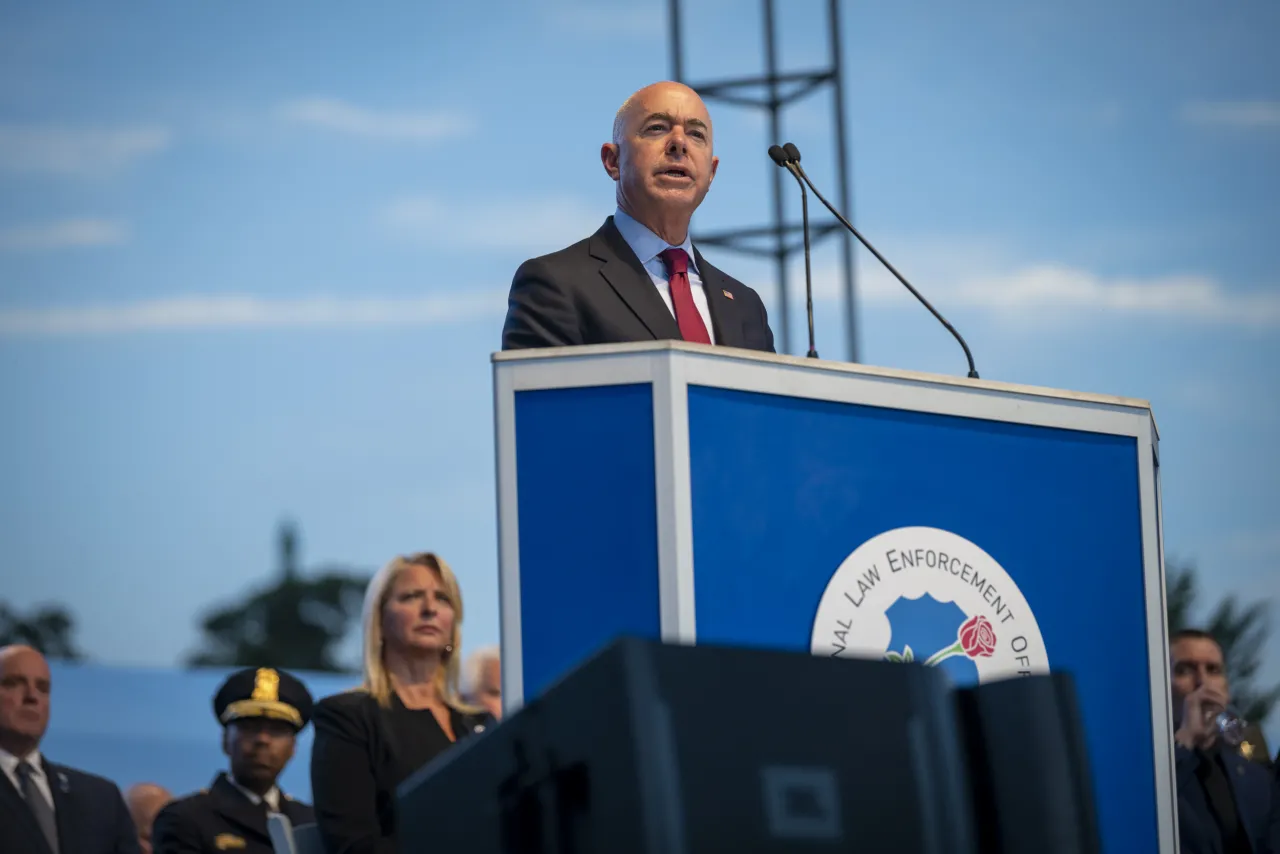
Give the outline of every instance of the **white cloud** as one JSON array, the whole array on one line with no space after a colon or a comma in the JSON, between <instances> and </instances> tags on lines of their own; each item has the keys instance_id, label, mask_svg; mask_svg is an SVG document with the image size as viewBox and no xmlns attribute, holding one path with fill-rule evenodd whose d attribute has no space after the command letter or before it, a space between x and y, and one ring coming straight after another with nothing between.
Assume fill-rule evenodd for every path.
<instances>
[{"instance_id":1,"label":"white cloud","mask_svg":"<svg viewBox=\"0 0 1280 854\"><path fill-rule=\"evenodd\" d=\"M466 116L445 112L420 112L380 111L357 106L337 99L317 97L292 101L281 106L277 114L286 121L363 138L390 141L430 142L464 135L473 129L475 123Z\"/></svg>"},{"instance_id":2,"label":"white cloud","mask_svg":"<svg viewBox=\"0 0 1280 854\"><path fill-rule=\"evenodd\" d=\"M454 247L466 249L507 250L528 253L544 253L558 250L593 234L612 210L610 205L598 204L594 205L575 197L553 196L482 203L448 202L433 196L418 196L395 200L382 211L381 220L388 233L399 239L443 248Z\"/></svg>"},{"instance_id":3,"label":"white cloud","mask_svg":"<svg viewBox=\"0 0 1280 854\"><path fill-rule=\"evenodd\" d=\"M1250 328L1280 328L1280 288L1265 291L1245 292L1229 288L1212 276L1189 273L1174 273L1141 277L1105 275L1061 262L1012 262L1007 254L985 240L923 239L916 241L886 241L893 249L885 254L891 258L906 259L898 269L944 314L959 307L984 309L999 317L1048 323L1105 315L1158 318ZM871 304L896 305L915 304L914 297L869 255L862 255L858 268L858 299ZM829 265L814 269L814 298L837 299L843 282L837 267ZM803 266L796 266L792 282L803 282Z\"/></svg>"},{"instance_id":4,"label":"white cloud","mask_svg":"<svg viewBox=\"0 0 1280 854\"><path fill-rule=\"evenodd\" d=\"M67 248L117 245L126 241L129 235L128 225L117 221L87 218L77 218L36 225L17 226L0 229L0 251L43 251Z\"/></svg>"},{"instance_id":5,"label":"white cloud","mask_svg":"<svg viewBox=\"0 0 1280 854\"><path fill-rule=\"evenodd\" d=\"M472 293L459 292L421 297L389 298L347 298L316 296L288 299L269 299L245 295L209 295L165 298L124 304L57 307L0 309L0 337L135 333L157 331L196 331L283 328L361 328L445 325L485 318L500 318L505 310L506 293L492 290Z\"/></svg>"},{"instance_id":6,"label":"white cloud","mask_svg":"<svg viewBox=\"0 0 1280 854\"><path fill-rule=\"evenodd\" d=\"M0 125L0 169L24 173L47 173L63 175L98 175L120 170L136 160L165 150L173 140L169 129L155 126L85 129L15 125Z\"/></svg>"},{"instance_id":7,"label":"white cloud","mask_svg":"<svg viewBox=\"0 0 1280 854\"><path fill-rule=\"evenodd\" d=\"M1190 124L1205 126L1216 126L1240 129L1280 128L1280 101L1253 100L1249 101L1192 102L1184 105L1180 112L1182 120Z\"/></svg>"},{"instance_id":8,"label":"white cloud","mask_svg":"<svg viewBox=\"0 0 1280 854\"><path fill-rule=\"evenodd\" d=\"M1019 311L1057 309L1168 317L1255 327L1274 327L1280 325L1280 293L1232 293L1214 278L1202 275L1180 274L1142 278L1100 276L1092 272L1063 265L1039 265L1020 269L1003 276L999 275L963 282L954 294L961 303L1003 311Z\"/></svg>"}]
</instances>

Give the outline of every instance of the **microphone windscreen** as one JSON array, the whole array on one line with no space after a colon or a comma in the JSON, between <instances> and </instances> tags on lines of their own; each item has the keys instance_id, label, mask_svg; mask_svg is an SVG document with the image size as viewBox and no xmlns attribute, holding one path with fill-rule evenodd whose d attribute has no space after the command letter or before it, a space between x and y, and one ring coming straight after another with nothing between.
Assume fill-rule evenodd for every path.
<instances>
[{"instance_id":1,"label":"microphone windscreen","mask_svg":"<svg viewBox=\"0 0 1280 854\"><path fill-rule=\"evenodd\" d=\"M789 142L782 147L788 160L792 162L799 163L801 159L800 153L797 147L793 143Z\"/></svg>"},{"instance_id":2,"label":"microphone windscreen","mask_svg":"<svg viewBox=\"0 0 1280 854\"><path fill-rule=\"evenodd\" d=\"M775 144L769 147L768 152L771 159L779 166L784 166L787 161L787 156L782 147Z\"/></svg>"}]
</instances>

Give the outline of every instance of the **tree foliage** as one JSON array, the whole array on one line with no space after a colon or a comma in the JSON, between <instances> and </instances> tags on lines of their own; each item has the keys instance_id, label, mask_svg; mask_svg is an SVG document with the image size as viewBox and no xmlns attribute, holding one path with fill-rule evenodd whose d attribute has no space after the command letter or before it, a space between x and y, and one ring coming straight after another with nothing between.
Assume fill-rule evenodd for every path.
<instances>
[{"instance_id":1,"label":"tree foliage","mask_svg":"<svg viewBox=\"0 0 1280 854\"><path fill-rule=\"evenodd\" d=\"M1229 595L1212 607L1202 621L1197 622L1195 616L1199 611L1195 564L1166 561L1166 595L1169 634L1184 628L1200 628L1212 634L1223 650L1233 702L1243 717L1250 722L1262 724L1280 698L1280 686L1265 686L1257 684L1256 676L1263 662L1263 655L1271 629L1269 603L1264 601L1243 604L1233 595Z\"/></svg>"},{"instance_id":2,"label":"tree foliage","mask_svg":"<svg viewBox=\"0 0 1280 854\"><path fill-rule=\"evenodd\" d=\"M297 568L297 533L291 525L286 524L280 528L280 573L271 585L251 591L242 599L210 610L201 621L204 638L203 647L189 658L189 664L201 666L265 666L314 671L343 671L335 651L353 622L358 623L362 598L369 576L333 566L304 576Z\"/></svg>"},{"instance_id":3,"label":"tree foliage","mask_svg":"<svg viewBox=\"0 0 1280 854\"><path fill-rule=\"evenodd\" d=\"M73 639L75 628L74 618L68 609L58 605L40 607L24 615L4 603L0 603L0 646L12 644L24 644L35 648L51 659L80 660L85 656L76 646Z\"/></svg>"}]
</instances>

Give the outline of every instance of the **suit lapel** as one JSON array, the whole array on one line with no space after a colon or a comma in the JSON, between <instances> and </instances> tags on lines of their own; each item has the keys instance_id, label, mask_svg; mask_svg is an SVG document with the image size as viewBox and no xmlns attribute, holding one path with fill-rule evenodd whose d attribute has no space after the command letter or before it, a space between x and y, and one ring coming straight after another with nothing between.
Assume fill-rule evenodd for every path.
<instances>
[{"instance_id":1,"label":"suit lapel","mask_svg":"<svg viewBox=\"0 0 1280 854\"><path fill-rule=\"evenodd\" d=\"M0 771L0 817L7 813L12 814L25 831L28 838L37 842L39 854L52 854L42 831L33 814L21 794L6 774Z\"/></svg>"},{"instance_id":2,"label":"suit lapel","mask_svg":"<svg viewBox=\"0 0 1280 854\"><path fill-rule=\"evenodd\" d=\"M456 740L460 742L464 739L487 730L489 720L482 715L467 714L453 710L453 722Z\"/></svg>"},{"instance_id":3,"label":"suit lapel","mask_svg":"<svg viewBox=\"0 0 1280 854\"><path fill-rule=\"evenodd\" d=\"M71 787L68 775L60 768L42 757L43 768L49 785L53 800L60 852L73 852L80 849L73 839L73 834L77 826L73 819L76 794Z\"/></svg>"},{"instance_id":4,"label":"suit lapel","mask_svg":"<svg viewBox=\"0 0 1280 854\"><path fill-rule=\"evenodd\" d=\"M648 330L654 339L678 339L682 337L674 317L662 299L648 274L613 222L610 216L591 239L589 249L591 256L602 262L599 272Z\"/></svg>"},{"instance_id":5,"label":"suit lapel","mask_svg":"<svg viewBox=\"0 0 1280 854\"><path fill-rule=\"evenodd\" d=\"M267 808L263 805L255 805L228 780L225 774L219 774L210 788L214 807L217 812L246 835L262 842L270 842L267 824Z\"/></svg>"},{"instance_id":6,"label":"suit lapel","mask_svg":"<svg viewBox=\"0 0 1280 854\"><path fill-rule=\"evenodd\" d=\"M291 799L287 798L281 793L281 811L290 821L296 827L301 824L312 823L314 820L314 814L313 810L298 802Z\"/></svg>"},{"instance_id":7,"label":"suit lapel","mask_svg":"<svg viewBox=\"0 0 1280 854\"><path fill-rule=\"evenodd\" d=\"M1234 751L1222 748L1223 760L1236 806L1237 816L1251 843L1255 846L1264 833L1264 827L1254 825L1255 816L1265 815L1268 804L1265 796L1261 802L1262 812L1254 808L1253 800L1256 794L1246 786L1249 762Z\"/></svg>"},{"instance_id":8,"label":"suit lapel","mask_svg":"<svg viewBox=\"0 0 1280 854\"><path fill-rule=\"evenodd\" d=\"M699 251L694 247L695 258L715 331L715 341L719 346L742 347L745 342L736 302L728 294L724 275L717 269L707 263Z\"/></svg>"}]
</instances>

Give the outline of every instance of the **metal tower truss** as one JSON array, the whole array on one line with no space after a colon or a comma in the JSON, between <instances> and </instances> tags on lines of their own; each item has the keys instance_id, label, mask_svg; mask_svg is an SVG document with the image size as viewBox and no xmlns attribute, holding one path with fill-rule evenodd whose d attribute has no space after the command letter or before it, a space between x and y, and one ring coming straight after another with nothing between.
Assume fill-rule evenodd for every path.
<instances>
[{"instance_id":1,"label":"metal tower truss","mask_svg":"<svg viewBox=\"0 0 1280 854\"><path fill-rule=\"evenodd\" d=\"M756 76L705 82L690 82L684 78L681 32L680 0L668 0L674 79L690 86L706 100L764 110L769 117L769 140L761 149L772 143L782 144L781 121L783 109L825 86L832 91L832 121L835 139L839 207L852 220L850 183L847 171L848 151L843 94L838 0L827 0L829 51L827 66L806 70L778 72L774 0L762 0L764 33L764 74ZM700 233L694 237L699 244L775 260L779 301L775 313L780 352L790 352L790 315L787 264L791 255L803 249L802 224L786 221L784 205L784 175L781 169L772 170L773 224ZM814 244L835 233L841 240L847 350L850 361L857 361L855 282L852 236L834 219L811 220L811 238Z\"/></svg>"}]
</instances>

